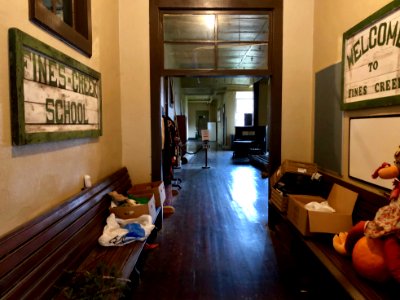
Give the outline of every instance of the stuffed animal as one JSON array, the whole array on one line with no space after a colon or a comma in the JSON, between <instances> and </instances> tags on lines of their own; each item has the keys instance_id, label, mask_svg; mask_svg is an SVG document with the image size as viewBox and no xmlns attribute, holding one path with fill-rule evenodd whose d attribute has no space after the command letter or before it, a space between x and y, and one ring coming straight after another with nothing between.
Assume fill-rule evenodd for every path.
<instances>
[{"instance_id":1,"label":"stuffed animal","mask_svg":"<svg viewBox=\"0 0 400 300\"><path fill-rule=\"evenodd\" d=\"M333 239L333 246L339 253L352 256L353 266L360 275L374 281L385 281L391 277L400 283L400 202L399 198L400 192L400 147L394 155L395 160L393 165L385 162L374 171L372 178L393 179L393 188L389 196L389 204L380 208L376 214L374 220L366 221L362 221L357 224L347 232L335 235Z\"/></svg>"}]
</instances>

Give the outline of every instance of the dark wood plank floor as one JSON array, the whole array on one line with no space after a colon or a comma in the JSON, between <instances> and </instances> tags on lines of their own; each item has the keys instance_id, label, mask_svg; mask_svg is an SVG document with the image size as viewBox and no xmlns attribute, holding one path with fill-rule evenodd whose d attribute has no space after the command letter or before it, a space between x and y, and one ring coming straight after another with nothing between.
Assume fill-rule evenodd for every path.
<instances>
[{"instance_id":1,"label":"dark wood plank floor","mask_svg":"<svg viewBox=\"0 0 400 300\"><path fill-rule=\"evenodd\" d=\"M208 157L209 170L201 167L205 165L204 151L200 152L190 158L188 163L174 173L182 179L182 189L174 202L176 213L164 219L163 229L159 232L155 242L159 244L158 248L146 251L139 266L141 273L141 281L138 287L132 291L131 299L306 299L310 298L321 299L321 293L327 299L339 299L329 296L332 291L322 291L332 287L311 281L305 274L304 265L297 266L295 256L290 253L294 249L287 249L284 242L279 240L267 227L268 181L261 178L260 171L250 165L236 165L231 162L232 152L210 150ZM310 285L317 286L320 293L311 293Z\"/></svg>"}]
</instances>

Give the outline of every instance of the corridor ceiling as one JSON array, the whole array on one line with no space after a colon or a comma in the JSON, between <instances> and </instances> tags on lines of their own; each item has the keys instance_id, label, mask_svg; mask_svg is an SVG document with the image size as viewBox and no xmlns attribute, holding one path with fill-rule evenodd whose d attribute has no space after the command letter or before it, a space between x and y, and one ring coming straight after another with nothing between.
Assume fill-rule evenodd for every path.
<instances>
[{"instance_id":1,"label":"corridor ceiling","mask_svg":"<svg viewBox=\"0 0 400 300\"><path fill-rule=\"evenodd\" d=\"M181 86L183 94L185 95L189 102L212 102L214 96L220 95L228 91L245 91L252 90L252 84L260 79L259 77L239 76L234 76L232 77L186 77L180 78L181 82Z\"/></svg>"}]
</instances>

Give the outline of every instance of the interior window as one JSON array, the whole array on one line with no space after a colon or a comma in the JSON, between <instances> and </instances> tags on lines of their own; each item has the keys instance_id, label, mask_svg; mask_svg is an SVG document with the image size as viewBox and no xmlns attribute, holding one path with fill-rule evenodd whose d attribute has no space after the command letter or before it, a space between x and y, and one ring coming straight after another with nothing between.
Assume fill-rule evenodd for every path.
<instances>
[{"instance_id":1,"label":"interior window","mask_svg":"<svg viewBox=\"0 0 400 300\"><path fill-rule=\"evenodd\" d=\"M92 55L91 15L91 0L29 0L29 10L30 20L36 23L45 29L53 33L88 56Z\"/></svg>"},{"instance_id":2,"label":"interior window","mask_svg":"<svg viewBox=\"0 0 400 300\"><path fill-rule=\"evenodd\" d=\"M253 124L254 102L253 91L238 91L237 93L236 91L236 96L235 101L236 99L235 121L235 126L252 126Z\"/></svg>"}]
</instances>

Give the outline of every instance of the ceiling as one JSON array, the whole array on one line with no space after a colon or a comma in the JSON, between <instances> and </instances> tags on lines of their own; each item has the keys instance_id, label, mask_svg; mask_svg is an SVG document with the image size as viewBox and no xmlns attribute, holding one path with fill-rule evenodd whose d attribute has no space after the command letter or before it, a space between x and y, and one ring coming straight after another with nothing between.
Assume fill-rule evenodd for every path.
<instances>
[{"instance_id":1,"label":"ceiling","mask_svg":"<svg viewBox=\"0 0 400 300\"><path fill-rule=\"evenodd\" d=\"M189 103L211 103L216 95L220 95L228 91L241 91L252 90L252 86L256 81L260 80L260 77L238 76L231 77L186 77L180 78L182 91Z\"/></svg>"}]
</instances>

